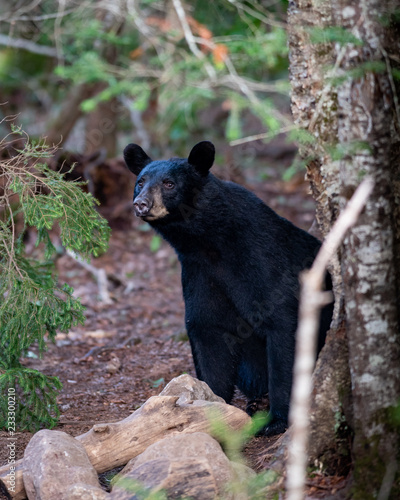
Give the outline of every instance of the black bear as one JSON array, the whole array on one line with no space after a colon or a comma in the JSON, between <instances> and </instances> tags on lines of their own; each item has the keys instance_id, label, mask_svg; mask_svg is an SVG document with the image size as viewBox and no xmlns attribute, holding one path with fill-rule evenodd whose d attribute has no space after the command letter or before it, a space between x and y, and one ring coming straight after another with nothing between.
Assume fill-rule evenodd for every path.
<instances>
[{"instance_id":1,"label":"black bear","mask_svg":"<svg viewBox=\"0 0 400 500\"><path fill-rule=\"evenodd\" d=\"M236 385L250 400L249 409L254 410L255 401L268 393L271 419L263 431L266 436L280 433L286 430L291 390L298 308L299 272L312 264L320 245L318 240L278 215L251 192L237 184L220 180L209 172L214 161L215 149L211 142L203 141L194 146L187 159L177 158L154 161L138 145L130 144L124 149L124 159L129 169L137 176L133 201L135 214L147 222L175 248L181 265L186 325L198 378L205 381L215 393L230 402ZM332 315L332 304L322 310L318 346L318 351L322 348ZM332 286L327 275L327 287Z\"/></svg>"}]
</instances>

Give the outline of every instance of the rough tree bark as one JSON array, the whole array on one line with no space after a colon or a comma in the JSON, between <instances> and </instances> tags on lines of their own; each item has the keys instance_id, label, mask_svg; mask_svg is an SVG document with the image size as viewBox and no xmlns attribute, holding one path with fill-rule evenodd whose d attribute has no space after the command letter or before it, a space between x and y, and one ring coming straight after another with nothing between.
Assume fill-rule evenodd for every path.
<instances>
[{"instance_id":1,"label":"rough tree bark","mask_svg":"<svg viewBox=\"0 0 400 500\"><path fill-rule=\"evenodd\" d=\"M307 176L310 181L313 195L317 203L316 217L323 234L327 234L336 218L339 211L339 163L330 157L327 146L333 144L337 134L338 123L337 114L337 92L335 87L326 85L324 80L326 68L334 68L336 60L333 46L328 43L315 45L310 43L310 30L316 27L322 30L333 25L331 0L318 1L317 9L310 0L299 0L290 4L288 15L289 46L292 111L295 123L313 135L315 139L311 144L300 142L300 153L307 161ZM311 462L318 460L327 465L337 453L335 422L344 409L348 414L351 406L342 402L340 395L350 394L350 375L347 360L347 346L346 331L341 325L343 319L342 280L338 259L331 270L333 279L336 304L332 331L327 340L327 348L322 351L314 375L314 388L311 412L309 453ZM335 370L330 369L335 363Z\"/></svg>"},{"instance_id":2,"label":"rough tree bark","mask_svg":"<svg viewBox=\"0 0 400 500\"><path fill-rule=\"evenodd\" d=\"M312 432L310 455L312 459L331 458L338 445L335 429L340 422L342 409L354 433L352 446L353 466L352 499L389 498L398 465L396 457L399 447L399 435L390 412L400 401L400 347L399 343L400 265L400 233L399 229L400 177L399 107L393 68L399 66L400 40L398 27L389 22L396 6L394 2L381 3L376 0L296 0L289 4L289 36L292 90L292 108L296 123L316 138L310 146L300 148L308 163L308 174L317 203L317 217L324 233L328 231L340 210L366 173L374 178L376 187L359 221L345 240L333 271L337 309L336 319L318 365L315 380ZM342 28L328 33L336 33L335 43L311 43L311 35L333 26ZM350 34L360 41L351 44L344 38ZM335 78L329 81L327 75Z\"/></svg>"}]
</instances>

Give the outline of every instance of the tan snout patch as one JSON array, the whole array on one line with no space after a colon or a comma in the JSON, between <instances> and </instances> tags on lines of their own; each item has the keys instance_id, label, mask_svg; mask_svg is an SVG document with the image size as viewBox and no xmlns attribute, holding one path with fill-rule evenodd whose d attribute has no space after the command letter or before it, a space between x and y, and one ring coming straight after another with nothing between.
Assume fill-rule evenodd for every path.
<instances>
[{"instance_id":1,"label":"tan snout patch","mask_svg":"<svg viewBox=\"0 0 400 500\"><path fill-rule=\"evenodd\" d=\"M169 213L165 206L163 202L161 190L161 188L157 186L151 190L153 197L153 205L148 215L155 218L155 219L159 219L164 217Z\"/></svg>"}]
</instances>

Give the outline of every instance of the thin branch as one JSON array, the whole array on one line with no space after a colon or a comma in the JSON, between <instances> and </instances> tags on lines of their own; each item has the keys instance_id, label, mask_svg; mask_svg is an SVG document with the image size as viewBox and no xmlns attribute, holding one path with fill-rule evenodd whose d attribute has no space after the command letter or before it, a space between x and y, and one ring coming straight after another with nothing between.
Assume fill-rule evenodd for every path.
<instances>
[{"instance_id":1,"label":"thin branch","mask_svg":"<svg viewBox=\"0 0 400 500\"><path fill-rule=\"evenodd\" d=\"M246 4L239 2L236 0L228 0L228 2L235 6L238 11L242 11L247 13L252 17L257 19L268 25L284 29L286 29L285 23L280 22L270 18L259 12L252 7Z\"/></svg>"},{"instance_id":2,"label":"thin branch","mask_svg":"<svg viewBox=\"0 0 400 500\"><path fill-rule=\"evenodd\" d=\"M64 16L65 8L65 4L66 0L58 0L59 4L58 16L56 18L54 25L54 36L57 54L57 58L60 62L64 60L63 50L61 40L61 23Z\"/></svg>"},{"instance_id":3,"label":"thin branch","mask_svg":"<svg viewBox=\"0 0 400 500\"><path fill-rule=\"evenodd\" d=\"M4 34L0 34L0 45L26 50L30 52L55 58L59 57L55 48L47 46L37 44L31 41L22 39L16 39Z\"/></svg>"},{"instance_id":4,"label":"thin branch","mask_svg":"<svg viewBox=\"0 0 400 500\"><path fill-rule=\"evenodd\" d=\"M275 132L270 132L258 134L235 140L229 142L230 146L235 146L250 142L257 141L255 140L267 139L272 138L280 134L285 133L289 131L297 129L298 127L294 125L288 125L290 126L283 127L277 131Z\"/></svg>"},{"instance_id":5,"label":"thin branch","mask_svg":"<svg viewBox=\"0 0 400 500\"><path fill-rule=\"evenodd\" d=\"M71 249L67 249L67 254L71 257L84 268L90 272L95 278L97 282L99 291L99 295L100 301L104 304L111 304L112 302L108 290L108 281L106 273L104 269L100 269L90 264L83 259Z\"/></svg>"},{"instance_id":6,"label":"thin branch","mask_svg":"<svg viewBox=\"0 0 400 500\"><path fill-rule=\"evenodd\" d=\"M19 16L21 17L15 16L9 17L8 15L1 18L0 17L0 21L11 23L20 22L34 22L58 18L59 13L52 13L50 14L46 14L35 16ZM76 12L79 8L70 8L72 9L65 10L63 14L66 15Z\"/></svg>"},{"instance_id":7,"label":"thin branch","mask_svg":"<svg viewBox=\"0 0 400 500\"><path fill-rule=\"evenodd\" d=\"M42 1L43 0L33 0L29 5L25 6L23 6L16 11L14 15L17 17L23 14L32 10L39 5ZM0 17L0 22L9 18L9 14L4 15L6 16Z\"/></svg>"},{"instance_id":8,"label":"thin branch","mask_svg":"<svg viewBox=\"0 0 400 500\"><path fill-rule=\"evenodd\" d=\"M277 92L278 90L272 86L267 87L266 84L261 84L244 78L239 75L230 57L227 54L224 59L224 63L230 75L227 75L211 82L211 84L220 86L223 85L229 87L238 88L249 100L254 106L260 104L260 101L255 93L256 90L263 91L273 91ZM193 37L195 41L210 48L213 51L218 45L212 41L199 37ZM289 125L290 121L283 115L275 110L271 110L271 114L275 115L277 119L285 122Z\"/></svg>"},{"instance_id":9,"label":"thin branch","mask_svg":"<svg viewBox=\"0 0 400 500\"><path fill-rule=\"evenodd\" d=\"M204 59L204 55L198 48L186 17L186 14L180 0L172 0L174 7L181 24L185 38L192 53L198 58L202 60ZM210 78L215 79L216 73L213 67L205 60L204 65L206 70L210 77Z\"/></svg>"},{"instance_id":10,"label":"thin branch","mask_svg":"<svg viewBox=\"0 0 400 500\"><path fill-rule=\"evenodd\" d=\"M257 82L241 76L238 77L253 91L256 91L268 93L277 93L282 95L287 96L288 94L287 90L284 90L279 87L279 83L283 82L282 80L271 83ZM236 82L232 79L231 75L226 75L218 79L218 85L230 86L232 87L231 83L233 82L236 89Z\"/></svg>"},{"instance_id":11,"label":"thin branch","mask_svg":"<svg viewBox=\"0 0 400 500\"><path fill-rule=\"evenodd\" d=\"M345 236L346 232L355 224L374 187L374 180L367 176L359 186L327 236L310 270L303 272L300 277L301 283L301 291L298 328L296 334L296 354L293 375L293 384L289 417L289 422L291 426L291 439L289 445L289 454L287 466L286 495L286 500L303 500L306 475L307 459L307 445L309 430L309 418L310 398L312 387L312 374L315 363L316 342L320 309L330 301L330 293L321 291L327 265L336 252Z\"/></svg>"},{"instance_id":12,"label":"thin branch","mask_svg":"<svg viewBox=\"0 0 400 500\"><path fill-rule=\"evenodd\" d=\"M138 110L133 107L134 99L129 98L123 94L119 98L120 102L124 105L129 112L132 124L133 124L136 130L139 142L143 149L146 150L150 149L151 141L150 136L147 131L143 122L141 114Z\"/></svg>"}]
</instances>

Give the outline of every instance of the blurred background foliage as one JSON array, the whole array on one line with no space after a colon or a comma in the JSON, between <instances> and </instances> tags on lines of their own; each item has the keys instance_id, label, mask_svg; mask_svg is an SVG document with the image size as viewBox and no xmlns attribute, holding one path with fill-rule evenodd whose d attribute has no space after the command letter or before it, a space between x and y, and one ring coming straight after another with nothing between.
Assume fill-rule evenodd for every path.
<instances>
[{"instance_id":1,"label":"blurred background foliage","mask_svg":"<svg viewBox=\"0 0 400 500\"><path fill-rule=\"evenodd\" d=\"M63 145L64 149L89 155L103 147L109 157L117 156L127 142L138 142L154 156L169 150L175 154L185 154L195 141L203 138L233 141L252 134L265 133L269 139L282 129L290 128L287 40L285 24L287 0L215 0L211 2L196 0L122 0L105 1L89 0L83 2L72 0L3 0L0 10L0 112L6 116L19 114L18 121L32 138L46 136L49 144Z\"/></svg>"},{"instance_id":2,"label":"blurred background foliage","mask_svg":"<svg viewBox=\"0 0 400 500\"><path fill-rule=\"evenodd\" d=\"M0 389L3 394L11 387L17 387L19 405L16 411L20 425L29 428L55 425L58 415L56 399L61 387L59 380L26 367L20 361L37 342L40 354L46 351L48 340L54 341L57 330L68 331L72 326L84 321L83 309L70 286L58 282L54 262L69 247L85 257L96 256L105 250L110 232L107 223L94 208L94 197L101 204L98 209L114 229L131 227L132 178L120 156L127 142L137 142L154 157L185 156L197 141L207 139L217 144L217 175L245 184L244 167L258 168L258 175L269 175L266 157L275 162L274 176L290 164L296 149L285 142L285 133L294 127L290 119L286 22L286 0L216 0L212 2L177 0L2 0L0 8L0 245L4 251L0 256L0 296L4 298L0 308ZM5 398L0 407L0 427L5 426L7 411ZM150 245L151 252L157 252L162 241L154 235ZM253 135L262 138L255 142L240 142ZM275 144L268 142L275 137L279 139Z\"/></svg>"}]
</instances>

